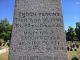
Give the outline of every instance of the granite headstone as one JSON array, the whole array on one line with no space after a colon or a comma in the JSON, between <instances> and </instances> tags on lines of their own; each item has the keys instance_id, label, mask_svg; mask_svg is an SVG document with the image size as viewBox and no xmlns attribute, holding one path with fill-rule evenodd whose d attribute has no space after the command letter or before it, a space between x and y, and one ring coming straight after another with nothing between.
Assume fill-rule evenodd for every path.
<instances>
[{"instance_id":1,"label":"granite headstone","mask_svg":"<svg viewBox=\"0 0 80 60\"><path fill-rule=\"evenodd\" d=\"M12 32L11 43L10 47L9 60L67 60L67 56L66 52L67 52L65 35L64 30L63 17L62 13L61 0L16 0L15 3L14 17L13 26Z\"/></svg>"}]
</instances>

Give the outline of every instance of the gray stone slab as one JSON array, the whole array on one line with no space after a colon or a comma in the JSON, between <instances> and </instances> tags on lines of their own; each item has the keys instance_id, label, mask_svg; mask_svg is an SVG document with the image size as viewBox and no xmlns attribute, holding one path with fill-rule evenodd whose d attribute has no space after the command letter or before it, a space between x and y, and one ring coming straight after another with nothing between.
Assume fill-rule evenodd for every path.
<instances>
[{"instance_id":1,"label":"gray stone slab","mask_svg":"<svg viewBox=\"0 0 80 60\"><path fill-rule=\"evenodd\" d=\"M66 42L64 30L63 18L61 4L61 0L16 0L14 15L13 27L12 32L12 36L11 41L9 60L67 60L67 55Z\"/></svg>"}]
</instances>

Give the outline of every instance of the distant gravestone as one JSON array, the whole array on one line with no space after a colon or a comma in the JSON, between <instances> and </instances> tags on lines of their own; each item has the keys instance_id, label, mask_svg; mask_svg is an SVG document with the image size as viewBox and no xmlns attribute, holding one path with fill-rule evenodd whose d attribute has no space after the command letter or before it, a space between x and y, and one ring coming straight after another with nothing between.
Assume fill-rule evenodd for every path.
<instances>
[{"instance_id":1,"label":"distant gravestone","mask_svg":"<svg viewBox=\"0 0 80 60\"><path fill-rule=\"evenodd\" d=\"M74 49L74 51L77 51L77 49Z\"/></svg>"},{"instance_id":2,"label":"distant gravestone","mask_svg":"<svg viewBox=\"0 0 80 60\"><path fill-rule=\"evenodd\" d=\"M0 43L0 47L2 45L1 41Z\"/></svg>"},{"instance_id":3,"label":"distant gravestone","mask_svg":"<svg viewBox=\"0 0 80 60\"><path fill-rule=\"evenodd\" d=\"M61 0L16 0L15 8L14 17L13 26L12 33L11 44L10 49L9 60L67 60L67 54L66 56L67 51L67 47L65 37L63 22L63 18L61 4Z\"/></svg>"},{"instance_id":4,"label":"distant gravestone","mask_svg":"<svg viewBox=\"0 0 80 60\"><path fill-rule=\"evenodd\" d=\"M69 49L71 48L67 47L67 51L71 50Z\"/></svg>"},{"instance_id":5,"label":"distant gravestone","mask_svg":"<svg viewBox=\"0 0 80 60\"><path fill-rule=\"evenodd\" d=\"M76 48L79 48L79 44L76 44Z\"/></svg>"},{"instance_id":6,"label":"distant gravestone","mask_svg":"<svg viewBox=\"0 0 80 60\"><path fill-rule=\"evenodd\" d=\"M73 51L73 48L70 48L70 51Z\"/></svg>"}]
</instances>

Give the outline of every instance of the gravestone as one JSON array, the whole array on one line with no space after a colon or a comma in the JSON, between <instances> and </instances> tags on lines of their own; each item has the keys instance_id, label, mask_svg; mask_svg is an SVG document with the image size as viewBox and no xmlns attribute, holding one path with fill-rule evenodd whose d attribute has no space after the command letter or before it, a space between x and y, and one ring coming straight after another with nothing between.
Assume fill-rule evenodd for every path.
<instances>
[{"instance_id":1,"label":"gravestone","mask_svg":"<svg viewBox=\"0 0 80 60\"><path fill-rule=\"evenodd\" d=\"M67 48L64 30L63 18L61 4L61 0L16 0L15 6L14 17L13 25L12 34L11 43L9 56L9 60L67 60L67 56L66 54Z\"/></svg>"}]
</instances>

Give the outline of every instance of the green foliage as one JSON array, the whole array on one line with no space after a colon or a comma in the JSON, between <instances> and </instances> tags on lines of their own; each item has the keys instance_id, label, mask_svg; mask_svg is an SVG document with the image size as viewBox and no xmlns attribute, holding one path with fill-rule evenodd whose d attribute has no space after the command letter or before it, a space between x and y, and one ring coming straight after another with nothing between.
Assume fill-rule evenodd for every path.
<instances>
[{"instance_id":1,"label":"green foliage","mask_svg":"<svg viewBox=\"0 0 80 60\"><path fill-rule=\"evenodd\" d=\"M66 37L67 41L74 41L75 39L76 34L73 27L69 26L69 28L67 32L66 33Z\"/></svg>"},{"instance_id":2,"label":"green foliage","mask_svg":"<svg viewBox=\"0 0 80 60\"><path fill-rule=\"evenodd\" d=\"M10 40L11 35L11 31L12 27L8 20L6 19L4 19L0 21L0 39L6 40L4 41Z\"/></svg>"},{"instance_id":3,"label":"green foliage","mask_svg":"<svg viewBox=\"0 0 80 60\"><path fill-rule=\"evenodd\" d=\"M77 21L75 30L76 34L76 38L77 36L78 41L80 41L80 22L78 22Z\"/></svg>"},{"instance_id":4,"label":"green foliage","mask_svg":"<svg viewBox=\"0 0 80 60\"><path fill-rule=\"evenodd\" d=\"M69 41L80 41L80 22L77 22L76 24L76 28L74 28L70 26L69 27L67 31L65 31L66 35L66 40Z\"/></svg>"}]
</instances>

